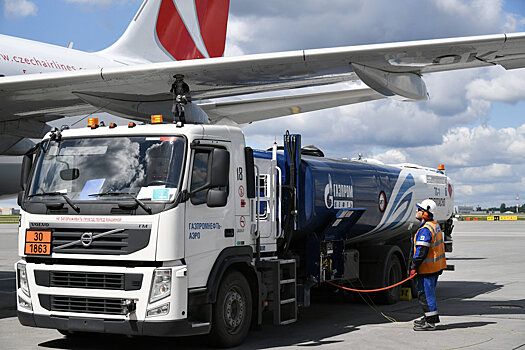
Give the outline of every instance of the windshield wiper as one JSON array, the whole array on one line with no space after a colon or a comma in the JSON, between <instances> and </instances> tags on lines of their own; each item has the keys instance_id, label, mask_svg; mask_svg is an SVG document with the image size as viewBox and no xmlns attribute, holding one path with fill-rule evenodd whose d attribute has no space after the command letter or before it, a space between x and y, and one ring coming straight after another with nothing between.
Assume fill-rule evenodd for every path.
<instances>
[{"instance_id":1,"label":"windshield wiper","mask_svg":"<svg viewBox=\"0 0 525 350\"><path fill-rule=\"evenodd\" d=\"M62 196L68 205L69 205L78 213L80 212L80 208L76 205L73 202L65 193L59 192L41 192L43 193L38 193L29 195L28 197L31 198L37 196Z\"/></svg>"},{"instance_id":2,"label":"windshield wiper","mask_svg":"<svg viewBox=\"0 0 525 350\"><path fill-rule=\"evenodd\" d=\"M148 213L151 215L152 213L152 208L147 205L135 196L135 194L130 192L104 192L100 193L96 193L87 195L91 197L113 196L119 196L126 195L130 197L143 209Z\"/></svg>"}]
</instances>

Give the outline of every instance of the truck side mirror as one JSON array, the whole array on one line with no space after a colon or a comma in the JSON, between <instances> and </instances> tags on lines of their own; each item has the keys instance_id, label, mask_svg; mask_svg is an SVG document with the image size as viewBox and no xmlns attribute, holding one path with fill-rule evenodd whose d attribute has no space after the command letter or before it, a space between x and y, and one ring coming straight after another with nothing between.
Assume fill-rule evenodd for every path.
<instances>
[{"instance_id":1,"label":"truck side mirror","mask_svg":"<svg viewBox=\"0 0 525 350\"><path fill-rule=\"evenodd\" d=\"M245 153L246 175L246 194L247 198L256 198L255 181L255 175L254 162L253 149L249 147L245 147Z\"/></svg>"},{"instance_id":2,"label":"truck side mirror","mask_svg":"<svg viewBox=\"0 0 525 350\"><path fill-rule=\"evenodd\" d=\"M230 159L230 155L228 151L224 149L214 148L213 150L211 164L209 184L209 188L223 187L228 185L229 175Z\"/></svg>"},{"instance_id":3,"label":"truck side mirror","mask_svg":"<svg viewBox=\"0 0 525 350\"><path fill-rule=\"evenodd\" d=\"M18 194L17 200L17 204L23 209L24 209L23 205L23 201L25 193L25 191L19 191Z\"/></svg>"},{"instance_id":4,"label":"truck side mirror","mask_svg":"<svg viewBox=\"0 0 525 350\"><path fill-rule=\"evenodd\" d=\"M207 203L208 207L221 207L226 205L227 203L227 198L228 194L226 190L216 189L209 189L207 195Z\"/></svg>"},{"instance_id":5,"label":"truck side mirror","mask_svg":"<svg viewBox=\"0 0 525 350\"><path fill-rule=\"evenodd\" d=\"M21 170L20 184L21 188L25 191L27 186L27 183L32 165L33 161L33 156L31 155L24 155Z\"/></svg>"}]
</instances>

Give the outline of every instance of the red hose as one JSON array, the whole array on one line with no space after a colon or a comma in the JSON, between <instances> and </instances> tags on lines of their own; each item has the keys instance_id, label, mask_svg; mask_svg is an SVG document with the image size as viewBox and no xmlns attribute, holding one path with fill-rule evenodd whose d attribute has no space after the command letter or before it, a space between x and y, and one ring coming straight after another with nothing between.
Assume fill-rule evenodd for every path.
<instances>
[{"instance_id":1,"label":"red hose","mask_svg":"<svg viewBox=\"0 0 525 350\"><path fill-rule=\"evenodd\" d=\"M409 280L415 277L418 274L415 274L410 276L404 280L390 286L385 287L377 289L366 290L362 290L354 289L338 285L334 283L329 281L324 281L334 286L345 290L357 292L376 292L381 291L392 288L404 283Z\"/></svg>"}]
</instances>

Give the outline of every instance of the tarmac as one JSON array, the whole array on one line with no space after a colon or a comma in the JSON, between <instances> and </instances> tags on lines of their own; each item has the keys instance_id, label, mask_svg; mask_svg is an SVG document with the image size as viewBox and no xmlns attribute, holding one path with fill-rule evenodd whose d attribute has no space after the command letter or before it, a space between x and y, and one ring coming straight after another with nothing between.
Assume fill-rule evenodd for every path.
<instances>
[{"instance_id":1,"label":"tarmac","mask_svg":"<svg viewBox=\"0 0 525 350\"><path fill-rule=\"evenodd\" d=\"M357 296L328 288L320 295L313 295L311 307L300 309L298 322L287 326L275 327L269 318L260 330L251 331L246 340L238 349L454 349L525 349L525 222L456 222L453 234L455 251L447 254L448 263L455 265L455 272L447 271L440 277L437 288L438 306L442 321L435 332L414 332L411 321L421 316L421 311L416 299L391 305L376 305L366 298L367 303ZM17 260L17 225L0 225L0 346L1 350L20 349L128 349L160 348L181 349L208 349L208 337L176 338L154 338L96 335L82 340L71 340L64 337L55 330L22 327L16 317L14 264Z\"/></svg>"}]
</instances>

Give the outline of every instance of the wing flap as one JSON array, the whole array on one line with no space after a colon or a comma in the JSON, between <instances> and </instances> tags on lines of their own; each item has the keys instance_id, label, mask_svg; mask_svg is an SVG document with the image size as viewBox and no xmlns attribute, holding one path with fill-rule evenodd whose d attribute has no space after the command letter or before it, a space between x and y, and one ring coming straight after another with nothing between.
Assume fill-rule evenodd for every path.
<instances>
[{"instance_id":1,"label":"wing flap","mask_svg":"<svg viewBox=\"0 0 525 350\"><path fill-rule=\"evenodd\" d=\"M271 97L252 99L245 99L238 101L230 101L207 103L198 105L209 115L211 122L217 122L224 118L227 118L239 124L244 124L267 119L313 111L385 98L386 97L369 88L358 88L346 90L319 92L319 93Z\"/></svg>"}]
</instances>

